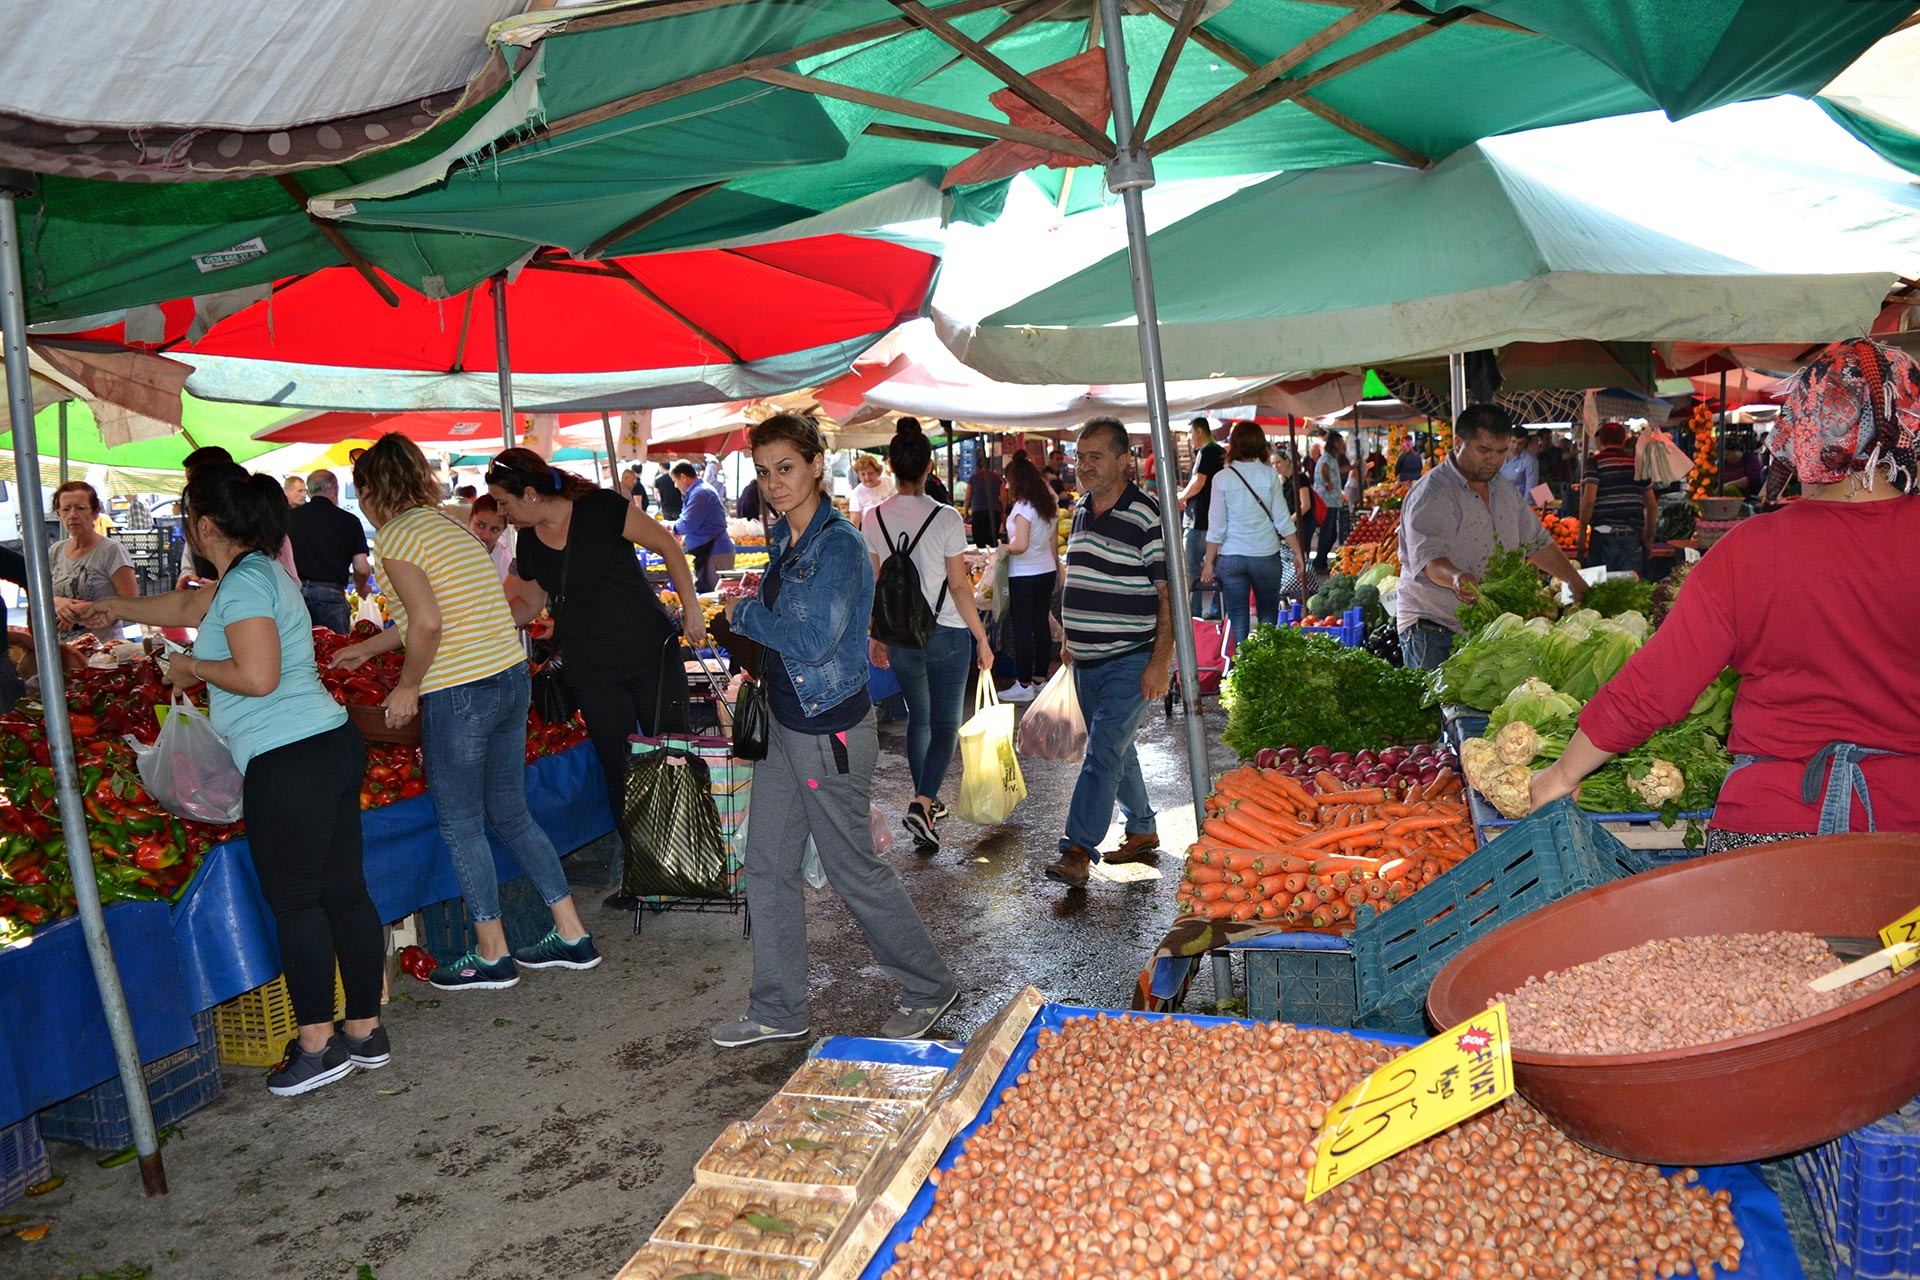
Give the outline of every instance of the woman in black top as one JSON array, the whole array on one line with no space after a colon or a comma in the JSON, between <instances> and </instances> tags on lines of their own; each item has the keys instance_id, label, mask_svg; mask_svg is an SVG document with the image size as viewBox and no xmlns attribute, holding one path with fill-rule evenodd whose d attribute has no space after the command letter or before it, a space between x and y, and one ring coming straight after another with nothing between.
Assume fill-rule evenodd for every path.
<instances>
[{"instance_id":1,"label":"woman in black top","mask_svg":"<svg viewBox=\"0 0 1920 1280\"><path fill-rule=\"evenodd\" d=\"M1005 540L1002 528L1004 521L1002 506L1002 482L999 473L991 469L980 469L975 472L969 483L969 502L972 540L975 546L985 548L995 547Z\"/></svg>"},{"instance_id":2,"label":"woman in black top","mask_svg":"<svg viewBox=\"0 0 1920 1280\"><path fill-rule=\"evenodd\" d=\"M618 820L634 732L685 731L687 683L672 620L648 581L634 550L637 545L660 555L682 603L684 635L697 647L706 644L706 630L687 557L672 533L619 494L555 469L530 450L514 448L497 455L487 473L487 485L507 521L517 529L515 572L506 582L515 620L525 626L544 609L551 610L566 689L579 707L600 762L613 812Z\"/></svg>"}]
</instances>

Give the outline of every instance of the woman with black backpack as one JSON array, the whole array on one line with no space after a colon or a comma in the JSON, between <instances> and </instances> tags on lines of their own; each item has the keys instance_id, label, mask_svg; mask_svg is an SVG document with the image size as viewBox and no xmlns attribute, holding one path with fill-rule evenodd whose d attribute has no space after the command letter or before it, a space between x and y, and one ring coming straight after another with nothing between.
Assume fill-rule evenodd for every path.
<instances>
[{"instance_id":1,"label":"woman with black backpack","mask_svg":"<svg viewBox=\"0 0 1920 1280\"><path fill-rule=\"evenodd\" d=\"M876 666L894 671L908 705L908 756L916 792L902 821L920 849L938 849L937 821L946 814L937 797L956 750L970 668L991 672L993 651L973 601L973 588L965 566L966 528L959 511L924 495L933 450L916 420L903 419L889 447L889 463L895 478L895 495L870 511L861 528L875 565L876 583L870 656Z\"/></svg>"}]
</instances>

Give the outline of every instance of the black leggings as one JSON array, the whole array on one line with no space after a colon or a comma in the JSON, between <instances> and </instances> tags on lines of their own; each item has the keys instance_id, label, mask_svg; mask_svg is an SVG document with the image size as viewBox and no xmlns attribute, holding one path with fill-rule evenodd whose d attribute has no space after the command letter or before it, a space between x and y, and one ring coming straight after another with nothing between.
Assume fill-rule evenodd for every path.
<instances>
[{"instance_id":1,"label":"black leggings","mask_svg":"<svg viewBox=\"0 0 1920 1280\"><path fill-rule=\"evenodd\" d=\"M1013 634L1017 678L1021 683L1034 684L1044 679L1051 664L1051 637L1049 615L1057 572L1051 571L1042 574L1009 577L1009 620Z\"/></svg>"},{"instance_id":2,"label":"black leggings","mask_svg":"<svg viewBox=\"0 0 1920 1280\"><path fill-rule=\"evenodd\" d=\"M590 667L583 670L571 665L563 666L566 687L579 708L600 763L614 820L619 824L632 748L629 739L637 731L648 734L686 731L688 722L688 683L676 636L672 645L654 646L652 658L643 657L637 666L619 674Z\"/></svg>"},{"instance_id":3,"label":"black leggings","mask_svg":"<svg viewBox=\"0 0 1920 1280\"><path fill-rule=\"evenodd\" d=\"M251 855L264 896L275 916L284 972L297 1020L302 1026L333 1021L334 969L338 963L348 1020L379 1016L384 947L380 917L368 893L363 871L359 793L367 752L358 730L350 723L254 756L245 770L243 796Z\"/></svg>"}]
</instances>

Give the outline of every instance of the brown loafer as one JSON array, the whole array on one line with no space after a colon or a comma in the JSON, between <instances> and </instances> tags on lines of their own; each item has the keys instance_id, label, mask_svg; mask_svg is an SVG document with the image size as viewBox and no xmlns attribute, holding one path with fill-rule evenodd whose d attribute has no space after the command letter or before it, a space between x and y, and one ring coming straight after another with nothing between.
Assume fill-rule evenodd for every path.
<instances>
[{"instance_id":1,"label":"brown loafer","mask_svg":"<svg viewBox=\"0 0 1920 1280\"><path fill-rule=\"evenodd\" d=\"M1128 833L1121 844L1115 851L1102 854L1103 859L1110 864L1152 861L1161 849L1157 833Z\"/></svg>"},{"instance_id":2,"label":"brown loafer","mask_svg":"<svg viewBox=\"0 0 1920 1280\"><path fill-rule=\"evenodd\" d=\"M1044 872L1047 877L1070 887L1084 889L1088 885L1090 877L1091 856L1085 848L1071 844L1058 860L1045 866Z\"/></svg>"}]
</instances>

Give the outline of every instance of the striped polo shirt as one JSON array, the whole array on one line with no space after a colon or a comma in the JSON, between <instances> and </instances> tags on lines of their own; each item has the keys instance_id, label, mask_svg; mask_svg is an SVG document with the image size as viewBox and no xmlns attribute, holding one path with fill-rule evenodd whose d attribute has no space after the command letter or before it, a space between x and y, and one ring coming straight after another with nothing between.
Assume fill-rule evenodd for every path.
<instances>
[{"instance_id":1,"label":"striped polo shirt","mask_svg":"<svg viewBox=\"0 0 1920 1280\"><path fill-rule=\"evenodd\" d=\"M1596 527L1607 526L1638 534L1642 531L1644 520L1644 505L1647 482L1636 479L1636 455L1626 447L1602 448L1592 457L1587 474L1588 481L1596 483L1597 492L1590 522Z\"/></svg>"},{"instance_id":2,"label":"striped polo shirt","mask_svg":"<svg viewBox=\"0 0 1920 1280\"><path fill-rule=\"evenodd\" d=\"M390 605L391 616L405 639L409 623L405 606L387 574L387 560L403 561L420 569L429 580L441 618L441 639L422 686L423 694L490 677L522 661L524 656L499 575L484 544L467 529L434 508L417 507L386 523L376 534L374 549L376 574Z\"/></svg>"},{"instance_id":3,"label":"striped polo shirt","mask_svg":"<svg viewBox=\"0 0 1920 1280\"><path fill-rule=\"evenodd\" d=\"M1112 508L1096 516L1090 495L1082 497L1074 509L1066 555L1066 572L1061 611L1067 642L1076 662L1090 666L1151 647L1156 638L1160 586L1166 579L1162 529L1158 504L1130 481Z\"/></svg>"}]
</instances>

